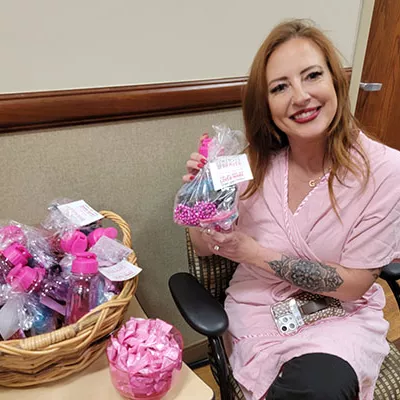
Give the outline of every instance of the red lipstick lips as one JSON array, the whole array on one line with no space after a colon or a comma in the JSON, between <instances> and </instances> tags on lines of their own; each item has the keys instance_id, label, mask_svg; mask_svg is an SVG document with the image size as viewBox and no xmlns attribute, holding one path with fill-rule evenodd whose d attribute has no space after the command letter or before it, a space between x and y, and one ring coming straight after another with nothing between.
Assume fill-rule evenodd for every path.
<instances>
[{"instance_id":1,"label":"red lipstick lips","mask_svg":"<svg viewBox=\"0 0 400 400\"><path fill-rule=\"evenodd\" d=\"M315 119L319 115L321 107L316 107L312 108L309 108L301 110L293 114L290 118L296 122L299 123L306 123L311 121Z\"/></svg>"}]
</instances>

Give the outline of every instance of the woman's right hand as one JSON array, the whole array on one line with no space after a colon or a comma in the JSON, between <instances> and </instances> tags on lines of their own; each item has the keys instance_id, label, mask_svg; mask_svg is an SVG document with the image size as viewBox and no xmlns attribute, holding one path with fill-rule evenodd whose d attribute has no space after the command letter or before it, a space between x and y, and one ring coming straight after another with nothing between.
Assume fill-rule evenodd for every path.
<instances>
[{"instance_id":1,"label":"woman's right hand","mask_svg":"<svg viewBox=\"0 0 400 400\"><path fill-rule=\"evenodd\" d=\"M197 173L199 172L199 170L203 168L207 162L206 158L201 154L197 152L195 152L190 155L190 159L186 162L186 168L187 172L188 173L183 176L183 181L186 183L192 181ZM208 134L203 134L200 139L200 144L203 139L208 138Z\"/></svg>"}]
</instances>

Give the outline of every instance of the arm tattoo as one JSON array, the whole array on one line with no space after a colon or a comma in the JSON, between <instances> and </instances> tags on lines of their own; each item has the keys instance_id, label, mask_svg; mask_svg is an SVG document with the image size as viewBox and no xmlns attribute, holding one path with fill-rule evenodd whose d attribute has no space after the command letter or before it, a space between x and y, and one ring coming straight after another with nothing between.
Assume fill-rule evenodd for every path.
<instances>
[{"instance_id":1,"label":"arm tattoo","mask_svg":"<svg viewBox=\"0 0 400 400\"><path fill-rule=\"evenodd\" d=\"M276 275L304 290L316 293L329 292L335 291L343 284L343 280L334 267L322 263L299 259L290 258L284 255L280 261L267 262L270 267L275 271Z\"/></svg>"}]
</instances>

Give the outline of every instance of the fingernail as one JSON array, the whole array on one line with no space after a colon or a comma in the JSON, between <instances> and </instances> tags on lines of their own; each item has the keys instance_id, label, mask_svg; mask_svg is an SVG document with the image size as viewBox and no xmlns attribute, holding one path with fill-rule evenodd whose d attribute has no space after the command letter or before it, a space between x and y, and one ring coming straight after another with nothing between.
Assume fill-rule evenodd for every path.
<instances>
[{"instance_id":1,"label":"fingernail","mask_svg":"<svg viewBox=\"0 0 400 400\"><path fill-rule=\"evenodd\" d=\"M204 166L204 164L203 163L199 163L197 166L199 167L197 168L203 168Z\"/></svg>"},{"instance_id":2,"label":"fingernail","mask_svg":"<svg viewBox=\"0 0 400 400\"><path fill-rule=\"evenodd\" d=\"M191 177L189 178L191 182L195 177L196 176L191 175L193 176L189 176Z\"/></svg>"},{"instance_id":3,"label":"fingernail","mask_svg":"<svg viewBox=\"0 0 400 400\"><path fill-rule=\"evenodd\" d=\"M201 163L206 164L207 162L207 161L204 157L202 160L201 158Z\"/></svg>"}]
</instances>

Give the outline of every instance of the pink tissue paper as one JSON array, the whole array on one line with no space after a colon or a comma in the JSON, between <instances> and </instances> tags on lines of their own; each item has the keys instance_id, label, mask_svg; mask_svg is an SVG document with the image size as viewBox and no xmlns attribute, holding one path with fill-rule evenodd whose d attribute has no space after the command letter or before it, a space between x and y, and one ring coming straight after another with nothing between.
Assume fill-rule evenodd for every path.
<instances>
[{"instance_id":1,"label":"pink tissue paper","mask_svg":"<svg viewBox=\"0 0 400 400\"><path fill-rule=\"evenodd\" d=\"M180 370L182 366L182 357L183 341L180 332L173 326L159 319L150 319L130 318L111 339L107 348L107 355L109 360L111 376L114 386L122 395L132 399L158 399L170 389L174 372Z\"/></svg>"}]
</instances>

